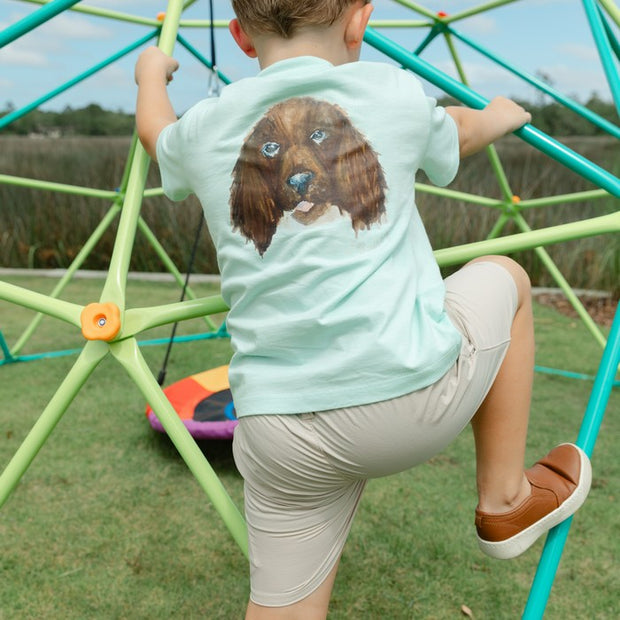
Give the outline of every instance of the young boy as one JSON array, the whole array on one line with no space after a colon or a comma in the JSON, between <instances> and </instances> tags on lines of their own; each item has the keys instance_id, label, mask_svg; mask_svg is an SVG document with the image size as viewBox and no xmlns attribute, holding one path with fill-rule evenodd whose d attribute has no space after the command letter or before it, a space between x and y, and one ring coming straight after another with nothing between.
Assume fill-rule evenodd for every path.
<instances>
[{"instance_id":1,"label":"young boy","mask_svg":"<svg viewBox=\"0 0 620 620\"><path fill-rule=\"evenodd\" d=\"M251 589L247 618L324 618L343 545L367 479L401 471L426 460L447 446L470 421L475 435L478 497L476 524L480 549L497 558L515 557L580 506L588 493L591 475L588 457L573 444L562 444L529 470L523 469L533 370L534 340L528 276L512 259L491 255L473 261L443 282L415 205L414 184L416 170L423 169L434 184L445 185L454 178L460 159L530 121L530 115L512 101L498 97L480 112L461 107L441 108L423 94L418 80L409 73L385 64L358 62L362 38L373 7L362 0L232 0L236 14L229 28L240 49L260 62L261 73L226 87L219 98L201 101L177 121L165 88L178 64L155 48L146 49L137 61L137 129L146 151L159 162L165 192L176 201L194 192L201 201L218 256L223 296L230 308L227 323L234 352L228 373L239 419L234 441L234 457L245 482L245 508L249 534Z\"/></svg>"}]
</instances>

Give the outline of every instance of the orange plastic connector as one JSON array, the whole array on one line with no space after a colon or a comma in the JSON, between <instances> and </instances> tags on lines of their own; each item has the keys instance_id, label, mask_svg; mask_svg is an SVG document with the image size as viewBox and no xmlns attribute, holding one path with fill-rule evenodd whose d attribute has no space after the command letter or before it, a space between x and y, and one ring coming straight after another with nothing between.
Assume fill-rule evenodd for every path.
<instances>
[{"instance_id":1,"label":"orange plastic connector","mask_svg":"<svg viewBox=\"0 0 620 620\"><path fill-rule=\"evenodd\" d=\"M80 315L82 335L88 340L102 340L108 342L114 339L121 329L120 311L117 305L109 302L107 303L92 303L84 307Z\"/></svg>"},{"instance_id":2,"label":"orange plastic connector","mask_svg":"<svg viewBox=\"0 0 620 620\"><path fill-rule=\"evenodd\" d=\"M166 13L162 11L158 13L156 18L157 20L158 21L163 22L165 18L166 14Z\"/></svg>"}]
</instances>

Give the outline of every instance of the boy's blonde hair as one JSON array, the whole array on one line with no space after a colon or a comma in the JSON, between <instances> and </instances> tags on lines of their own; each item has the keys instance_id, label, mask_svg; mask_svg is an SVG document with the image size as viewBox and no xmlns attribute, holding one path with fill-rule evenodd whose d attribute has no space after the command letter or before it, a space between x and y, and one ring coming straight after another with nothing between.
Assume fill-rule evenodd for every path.
<instances>
[{"instance_id":1,"label":"boy's blonde hair","mask_svg":"<svg viewBox=\"0 0 620 620\"><path fill-rule=\"evenodd\" d=\"M242 28L251 34L275 34L284 38L290 38L300 29L307 26L329 26L336 22L347 8L359 0L232 0L233 9ZM363 0L364 5L371 0Z\"/></svg>"}]
</instances>

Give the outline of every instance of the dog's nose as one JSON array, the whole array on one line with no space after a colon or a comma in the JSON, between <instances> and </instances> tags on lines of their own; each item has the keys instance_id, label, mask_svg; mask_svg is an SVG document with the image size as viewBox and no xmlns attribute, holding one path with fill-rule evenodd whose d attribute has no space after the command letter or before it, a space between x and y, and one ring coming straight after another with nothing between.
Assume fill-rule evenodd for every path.
<instances>
[{"instance_id":1,"label":"dog's nose","mask_svg":"<svg viewBox=\"0 0 620 620\"><path fill-rule=\"evenodd\" d=\"M308 186L314 177L314 172L303 172L297 173L293 175L288 178L287 182L301 197L307 192Z\"/></svg>"}]
</instances>

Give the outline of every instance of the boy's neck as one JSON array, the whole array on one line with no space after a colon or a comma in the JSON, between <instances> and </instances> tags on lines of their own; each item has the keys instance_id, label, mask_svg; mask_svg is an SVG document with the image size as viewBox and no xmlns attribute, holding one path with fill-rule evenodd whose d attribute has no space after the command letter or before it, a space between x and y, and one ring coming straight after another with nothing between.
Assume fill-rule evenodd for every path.
<instances>
[{"instance_id":1,"label":"boy's neck","mask_svg":"<svg viewBox=\"0 0 620 620\"><path fill-rule=\"evenodd\" d=\"M333 36L323 28L318 29L308 29L295 35L291 39L286 39L276 36L267 35L256 37L254 42L258 56L260 68L264 69L275 63L286 59L304 56L312 56L324 59L335 65L345 64L359 59L359 51L355 53L348 49L343 43L342 37Z\"/></svg>"}]
</instances>

